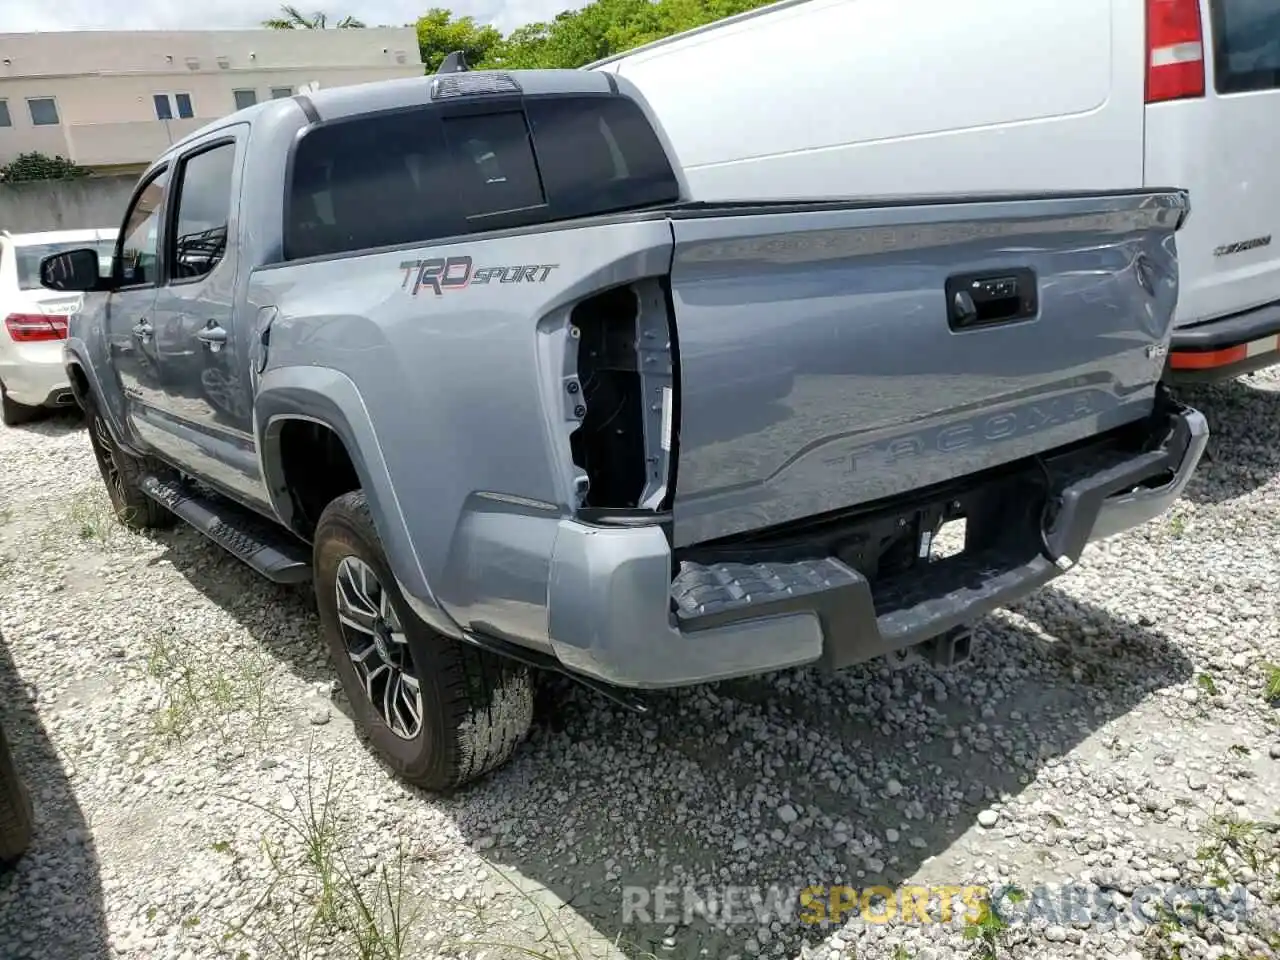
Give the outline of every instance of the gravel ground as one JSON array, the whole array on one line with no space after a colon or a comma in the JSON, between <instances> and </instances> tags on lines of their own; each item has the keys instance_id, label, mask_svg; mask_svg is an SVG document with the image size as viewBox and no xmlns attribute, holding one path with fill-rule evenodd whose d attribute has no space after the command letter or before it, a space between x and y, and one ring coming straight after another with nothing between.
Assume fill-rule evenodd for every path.
<instances>
[{"instance_id":1,"label":"gravel ground","mask_svg":"<svg viewBox=\"0 0 1280 960\"><path fill-rule=\"evenodd\" d=\"M861 667L833 677L806 670L656 696L652 716L640 719L562 680L547 683L536 729L506 769L447 799L403 787L363 747L333 686L307 591L272 587L185 528L143 538L112 523L82 426L67 418L0 434L0 709L34 793L38 822L33 852L0 882L0 958L102 958L543 956L908 958L985 957L1253 958L1278 956L1280 711L1268 701L1269 663L1280 663L1280 374L1268 373L1183 394L1212 419L1211 457L1170 515L1088 551L1084 563L1036 596L979 624L974 661L947 673ZM900 883L920 886L919 912L870 899L832 924L812 902L768 898L816 884L818 906ZM969 889L944 921L938 885L984 888L1002 909L981 919ZM1178 905L1217 884L1244 899L1197 911Z\"/></svg>"}]
</instances>

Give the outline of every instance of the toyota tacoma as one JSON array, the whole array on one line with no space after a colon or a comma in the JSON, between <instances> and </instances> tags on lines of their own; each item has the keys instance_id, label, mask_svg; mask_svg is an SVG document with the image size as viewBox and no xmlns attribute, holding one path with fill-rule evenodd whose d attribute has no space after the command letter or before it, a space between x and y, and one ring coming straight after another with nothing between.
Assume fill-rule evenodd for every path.
<instances>
[{"instance_id":1,"label":"toyota tacoma","mask_svg":"<svg viewBox=\"0 0 1280 960\"><path fill-rule=\"evenodd\" d=\"M626 78L589 71L459 72L309 92L236 111L175 143L143 173L124 216L110 278L99 278L97 251L65 251L41 263L49 289L87 293L64 346L64 364L117 516L139 529L184 520L273 582L312 582L326 642L363 731L404 779L434 789L450 789L501 765L530 727L536 671L557 670L642 710L641 689L695 684L811 664L834 668L910 652L947 665L967 655L967 623L1044 585L1077 562L1087 543L1155 518L1179 496L1207 443L1206 420L1161 388L1178 290L1176 235L1190 209L1180 188L1091 193L787 200L707 204L694 201L658 118Z\"/></svg>"}]
</instances>

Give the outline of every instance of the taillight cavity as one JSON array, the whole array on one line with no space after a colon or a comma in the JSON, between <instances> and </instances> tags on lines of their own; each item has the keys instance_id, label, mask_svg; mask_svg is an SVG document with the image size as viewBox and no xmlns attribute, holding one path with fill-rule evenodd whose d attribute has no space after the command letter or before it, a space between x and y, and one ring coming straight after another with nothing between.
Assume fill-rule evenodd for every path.
<instances>
[{"instance_id":1,"label":"taillight cavity","mask_svg":"<svg viewBox=\"0 0 1280 960\"><path fill-rule=\"evenodd\" d=\"M627 515L637 519L666 510L673 475L678 416L672 333L666 291L658 279L648 278L602 291L576 304L570 316L571 338L576 344L572 379L568 381L577 428L569 435L573 462L585 480L578 489L580 516Z\"/></svg>"},{"instance_id":2,"label":"taillight cavity","mask_svg":"<svg viewBox=\"0 0 1280 960\"><path fill-rule=\"evenodd\" d=\"M1146 104L1203 97L1206 90L1203 28L1198 0L1146 0Z\"/></svg>"},{"instance_id":3,"label":"taillight cavity","mask_svg":"<svg viewBox=\"0 0 1280 960\"><path fill-rule=\"evenodd\" d=\"M61 315L11 313L5 319L5 326L11 339L15 342L33 342L63 340L68 336L68 317Z\"/></svg>"}]
</instances>

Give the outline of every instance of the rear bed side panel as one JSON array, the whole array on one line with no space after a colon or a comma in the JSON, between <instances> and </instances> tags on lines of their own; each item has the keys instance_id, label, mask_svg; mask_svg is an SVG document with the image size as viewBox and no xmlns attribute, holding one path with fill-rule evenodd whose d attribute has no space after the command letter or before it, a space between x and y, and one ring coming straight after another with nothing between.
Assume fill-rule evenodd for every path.
<instances>
[{"instance_id":1,"label":"rear bed side panel","mask_svg":"<svg viewBox=\"0 0 1280 960\"><path fill-rule=\"evenodd\" d=\"M396 578L424 604L439 603L460 626L500 638L536 642L547 633L546 595L552 546L561 518L571 510L573 473L561 387L571 303L605 287L647 276L665 276L671 260L670 222L659 216L564 230L541 231L293 264L258 271L252 279L251 302L277 305L263 385L283 379L272 373L291 368L331 369L355 386L346 416L363 422L377 449L351 451L367 465L385 464L387 501L374 504ZM437 292L428 284L414 288L421 260L471 257L471 282ZM463 276L460 265L448 275Z\"/></svg>"},{"instance_id":2,"label":"rear bed side panel","mask_svg":"<svg viewBox=\"0 0 1280 960\"><path fill-rule=\"evenodd\" d=\"M1094 197L884 206L818 212L717 214L715 207L676 221L672 283L683 387L674 514L674 544L681 546L884 498L1077 441L1147 414L1163 364L1177 292L1175 230L1185 213L1186 195L1172 192ZM949 276L976 271L996 278L1021 267L1035 272L1040 307L1029 319L959 332L949 329L945 288Z\"/></svg>"}]
</instances>

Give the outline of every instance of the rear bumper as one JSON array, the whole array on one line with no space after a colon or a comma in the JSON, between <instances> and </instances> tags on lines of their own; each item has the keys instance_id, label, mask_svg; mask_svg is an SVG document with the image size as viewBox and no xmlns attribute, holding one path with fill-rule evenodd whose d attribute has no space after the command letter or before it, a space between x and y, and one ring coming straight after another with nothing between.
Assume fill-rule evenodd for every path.
<instances>
[{"instance_id":1,"label":"rear bumper","mask_svg":"<svg viewBox=\"0 0 1280 960\"><path fill-rule=\"evenodd\" d=\"M12 401L29 406L55 406L66 405L74 402L70 393L67 375L61 363L61 344L57 344L58 352L48 351L49 357L24 358L0 363L0 379Z\"/></svg>"},{"instance_id":2,"label":"rear bumper","mask_svg":"<svg viewBox=\"0 0 1280 960\"><path fill-rule=\"evenodd\" d=\"M1143 451L1113 459L1096 471L1075 474L1057 492L1057 509L1036 523L1037 548L1009 563L999 551L979 550L938 565L939 571L890 586L876 585L835 556L791 562L685 564L672 582L672 554L663 530L656 526L622 529L562 521L554 546L549 589L549 634L554 653L565 667L621 687L672 687L760 673L820 661L835 669L913 646L1029 594L1077 562L1086 543L1137 526L1164 512L1179 496L1198 464L1209 435L1205 419L1198 411L1169 401L1145 423Z\"/></svg>"},{"instance_id":3,"label":"rear bumper","mask_svg":"<svg viewBox=\"0 0 1280 960\"><path fill-rule=\"evenodd\" d=\"M1280 362L1280 301L1242 313L1190 327L1175 329L1171 341L1169 362L1166 369L1165 380L1174 384L1221 381L1230 379Z\"/></svg>"}]
</instances>

